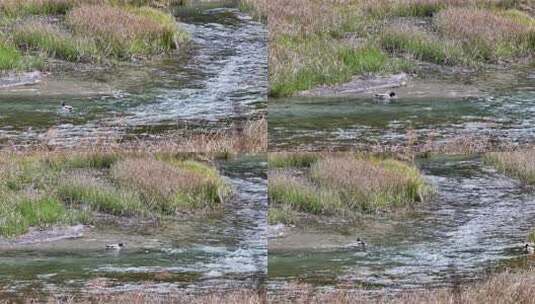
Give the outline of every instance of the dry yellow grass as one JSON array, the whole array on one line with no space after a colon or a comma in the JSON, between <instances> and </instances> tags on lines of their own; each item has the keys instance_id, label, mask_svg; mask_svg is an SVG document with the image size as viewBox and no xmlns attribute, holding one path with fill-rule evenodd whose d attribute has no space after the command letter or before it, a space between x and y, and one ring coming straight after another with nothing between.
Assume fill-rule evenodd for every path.
<instances>
[{"instance_id":1,"label":"dry yellow grass","mask_svg":"<svg viewBox=\"0 0 535 304\"><path fill-rule=\"evenodd\" d=\"M77 296L52 296L45 300L34 298L30 296L21 299L16 303L33 304L41 303L52 304L102 304L106 303L123 304L217 304L266 304L265 293L261 291L245 290L234 290L226 292L214 292L210 294L202 295L191 295L179 293L163 294L156 294L141 292L130 292L117 294L99 295L90 295L85 297ZM12 303L11 300L0 299L0 303Z\"/></svg>"},{"instance_id":2,"label":"dry yellow grass","mask_svg":"<svg viewBox=\"0 0 535 304\"><path fill-rule=\"evenodd\" d=\"M487 162L493 165L500 171L515 178L516 178L529 185L535 185L535 149L527 149L527 150L487 153L486 158Z\"/></svg>"},{"instance_id":3,"label":"dry yellow grass","mask_svg":"<svg viewBox=\"0 0 535 304\"><path fill-rule=\"evenodd\" d=\"M352 291L346 291L340 290L325 294L316 294L313 289L306 285L295 285L292 294L298 294L297 299L291 303L302 304L330 303L337 304L440 304L535 304L535 271L532 270L514 273L512 272L506 272L494 275L482 282L463 286L453 289L437 289L433 290L409 292L393 295L386 294L371 298L356 290ZM271 303L284 303L279 297L275 298L275 296L267 300Z\"/></svg>"}]
</instances>

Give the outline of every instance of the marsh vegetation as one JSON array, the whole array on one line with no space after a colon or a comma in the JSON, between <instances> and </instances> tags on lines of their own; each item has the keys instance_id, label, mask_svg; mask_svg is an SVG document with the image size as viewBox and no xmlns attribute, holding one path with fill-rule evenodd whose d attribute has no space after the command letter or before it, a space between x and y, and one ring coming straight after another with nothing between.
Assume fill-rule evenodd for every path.
<instances>
[{"instance_id":1,"label":"marsh vegetation","mask_svg":"<svg viewBox=\"0 0 535 304\"><path fill-rule=\"evenodd\" d=\"M153 217L173 216L177 214L217 208L231 195L231 189L212 165L185 158L179 155L163 154L150 155L144 154L109 153L61 153L20 155L4 153L0 161L0 236L5 237L14 237L25 233L31 228L46 228L56 224L93 223L96 215L100 213L118 216Z\"/></svg>"},{"instance_id":2,"label":"marsh vegetation","mask_svg":"<svg viewBox=\"0 0 535 304\"><path fill-rule=\"evenodd\" d=\"M288 223L295 221L291 215L300 212L317 215L329 215L350 216L360 213L372 213L410 206L418 202L422 202L432 194L432 189L423 178L418 169L413 165L393 159L345 153L326 155L307 153L275 153L270 155L269 162L269 186L268 191L270 202L269 219L271 223L281 222Z\"/></svg>"},{"instance_id":3,"label":"marsh vegetation","mask_svg":"<svg viewBox=\"0 0 535 304\"><path fill-rule=\"evenodd\" d=\"M442 65L475 68L483 68L487 65L497 63L509 65L515 62L524 62L532 60L535 49L535 27L534 10L529 1L477 0L454 1L416 0L376 1L359 0L329 1L301 0L297 1L279 0L275 1L257 0L244 0L245 6L255 8L258 13L267 17L270 29L270 52L269 56L271 87L271 96L286 96L320 85L330 85L349 81L353 75L386 74L400 72L417 72L420 62Z\"/></svg>"},{"instance_id":4,"label":"marsh vegetation","mask_svg":"<svg viewBox=\"0 0 535 304\"><path fill-rule=\"evenodd\" d=\"M160 8L150 7L150 5L161 7L162 3L139 1L104 1L58 0L8 0L0 2L0 13L2 33L0 37L0 70L45 69L50 58L74 62L108 63L114 60L129 60L133 58L145 58L166 53L184 46L188 40L188 34L182 26L178 25L173 16Z\"/></svg>"}]
</instances>

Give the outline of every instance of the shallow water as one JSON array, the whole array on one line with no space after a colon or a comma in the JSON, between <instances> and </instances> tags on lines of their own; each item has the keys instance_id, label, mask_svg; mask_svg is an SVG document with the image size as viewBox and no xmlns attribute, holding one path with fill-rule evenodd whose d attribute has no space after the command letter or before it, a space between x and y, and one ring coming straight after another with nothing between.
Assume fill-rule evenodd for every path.
<instances>
[{"instance_id":1,"label":"shallow water","mask_svg":"<svg viewBox=\"0 0 535 304\"><path fill-rule=\"evenodd\" d=\"M390 146L402 145L409 141L409 130L413 131L410 136L416 135L418 139L417 143L422 144L430 140L438 143L461 137L474 138L487 138L511 144L535 143L535 81L528 69L503 74L499 72L472 80L439 79L413 92L410 87L398 89L400 98L389 104L378 103L369 96L329 98L309 98L297 97L269 100L269 136L271 150L314 150L355 148L364 149L376 144Z\"/></svg>"},{"instance_id":2,"label":"shallow water","mask_svg":"<svg viewBox=\"0 0 535 304\"><path fill-rule=\"evenodd\" d=\"M283 293L288 282L306 282L327 290L336 286L344 288L366 288L373 292L383 288L392 291L414 288L442 287L481 278L484 273L505 262L526 258L522 253L522 246L535 220L535 194L527 192L519 183L500 174L481 164L480 158L450 157L437 157L429 160L421 160L420 165L428 180L436 186L437 194L433 200L417 207L415 211L393 217L377 217L365 219L353 226L342 224L312 224L303 228L296 228L285 237L271 240L269 246L269 287L274 294ZM359 236L369 244L366 251L347 248Z\"/></svg>"},{"instance_id":3,"label":"shallow water","mask_svg":"<svg viewBox=\"0 0 535 304\"><path fill-rule=\"evenodd\" d=\"M0 144L11 141L21 145L42 141L55 145L69 146L84 140L116 140L128 134L159 132L163 129L175 129L179 132L187 126L188 130L219 128L229 127L231 122L243 120L264 111L267 86L267 56L265 27L237 9L234 1L219 1L206 5L191 7L179 7L174 10L178 20L190 32L192 39L191 47L186 50L145 63L124 63L112 68L97 68L61 66L37 85L0 90ZM71 114L58 113L60 100L75 107L75 112Z\"/></svg>"},{"instance_id":4,"label":"shallow water","mask_svg":"<svg viewBox=\"0 0 535 304\"><path fill-rule=\"evenodd\" d=\"M225 204L222 213L185 220L165 221L161 227L142 226L126 228L112 225L95 228L80 239L69 240L9 248L3 248L0 254L0 293L3 298L19 298L31 290L31 294L38 296L85 293L110 293L114 292L148 290L163 294L170 292L193 294L232 288L257 288L262 286L267 270L267 250L265 213L267 206L265 156L243 156L238 159L219 162L218 166L234 187L237 196ZM121 241L126 243L126 248L118 252L104 249L104 244Z\"/></svg>"}]
</instances>

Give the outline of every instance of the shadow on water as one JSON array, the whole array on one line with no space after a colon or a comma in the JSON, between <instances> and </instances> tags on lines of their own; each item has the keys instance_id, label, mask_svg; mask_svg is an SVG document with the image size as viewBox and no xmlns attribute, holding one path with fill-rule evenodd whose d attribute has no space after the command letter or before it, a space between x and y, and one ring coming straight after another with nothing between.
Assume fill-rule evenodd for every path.
<instances>
[{"instance_id":1,"label":"shadow on water","mask_svg":"<svg viewBox=\"0 0 535 304\"><path fill-rule=\"evenodd\" d=\"M369 96L329 98L311 98L297 97L269 100L269 130L270 148L277 150L296 150L303 149L312 150L359 148L365 149L371 144L377 144L394 146L406 143L408 139L407 132L412 129L422 144L429 139L436 141L444 141L462 137L498 139L514 144L535 143L534 115L535 111L535 80L527 69L513 72L507 79L498 72L492 75L492 82L483 77L464 87L473 97L458 97L463 95L463 85L447 80L430 82L427 88L418 87L419 92L411 91L411 88L401 88L400 98L389 104L378 103ZM446 91L448 87L461 88L450 97Z\"/></svg>"},{"instance_id":2,"label":"shadow on water","mask_svg":"<svg viewBox=\"0 0 535 304\"><path fill-rule=\"evenodd\" d=\"M104 139L108 140L119 139L124 135L160 131L164 129L180 129L187 125L189 129L220 128L228 127L234 121L240 121L264 112L267 88L267 58L265 26L239 11L233 1L217 1L208 5L189 7L177 7L174 11L178 21L190 32L192 41L190 46L173 54L142 63L122 63L110 68L73 67L61 63L42 83L36 85L0 91L0 142L8 139L20 144L27 144L39 141L49 141L57 145L69 146L83 139L90 140ZM62 114L58 112L61 100L76 108L73 114Z\"/></svg>"},{"instance_id":3,"label":"shadow on water","mask_svg":"<svg viewBox=\"0 0 535 304\"><path fill-rule=\"evenodd\" d=\"M478 157L435 157L419 161L419 165L430 182L436 185L437 193L434 199L405 214L390 216L375 216L349 227L344 224L312 224L304 228L297 228L286 237L270 240L269 265L269 285L275 294L279 288L282 292L287 283L296 281L310 283L323 288L338 286L369 288L371 292L379 286L392 291L413 288L438 287L452 287L457 284L481 278L486 271L506 262L522 257L522 246L535 220L535 196L515 181L501 175L482 164ZM346 245L355 241L358 236L369 243L366 251L347 248Z\"/></svg>"},{"instance_id":4,"label":"shadow on water","mask_svg":"<svg viewBox=\"0 0 535 304\"><path fill-rule=\"evenodd\" d=\"M218 166L234 187L236 194L232 200L226 202L222 211L212 215L195 217L184 220L179 218L166 220L158 227L120 227L113 225L96 227L79 239L4 248L0 255L0 293L3 299L15 299L26 296L27 288L31 288L36 296L95 293L101 294L126 291L149 291L159 293L174 292L192 294L239 288L259 288L263 286L267 267L267 250L265 213L267 208L267 198L266 161L263 155L250 155L231 160L218 162ZM126 242L126 248L118 251L104 249L104 244L119 241Z\"/></svg>"}]
</instances>

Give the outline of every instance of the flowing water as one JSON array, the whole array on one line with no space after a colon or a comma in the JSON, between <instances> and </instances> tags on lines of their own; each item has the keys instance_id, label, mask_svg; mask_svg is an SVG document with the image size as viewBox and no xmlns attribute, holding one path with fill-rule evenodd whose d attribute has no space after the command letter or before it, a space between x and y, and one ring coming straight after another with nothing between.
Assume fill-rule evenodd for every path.
<instances>
[{"instance_id":1,"label":"flowing water","mask_svg":"<svg viewBox=\"0 0 535 304\"><path fill-rule=\"evenodd\" d=\"M269 240L269 287L274 294L283 293L289 282L308 282L320 288L329 289L335 287L363 287L373 292L383 288L393 291L411 288L446 287L480 278L487 271L504 263L527 258L522 253L522 246L535 221L535 196L517 182L502 175L483 165L478 157L448 157L444 156L420 161L420 165L428 180L435 185L437 193L434 199L419 206L413 212L393 217L373 217L351 226L341 223L312 224L304 228L296 228L285 237ZM351 249L346 246L354 242L358 236L369 244L366 250Z\"/></svg>"},{"instance_id":2,"label":"flowing water","mask_svg":"<svg viewBox=\"0 0 535 304\"><path fill-rule=\"evenodd\" d=\"M13 142L20 145L44 141L50 144L70 146L84 140L90 141L119 139L124 136L160 132L170 129L177 132L228 128L232 122L238 122L264 112L267 87L266 27L238 10L235 1L213 1L209 3L195 6L177 7L174 11L180 24L186 28L191 36L191 46L165 57L142 63L123 63L111 68L100 68L81 66L72 67L61 65L40 83L35 85L0 90L0 143ZM72 114L61 114L58 110L62 100L76 109Z\"/></svg>"},{"instance_id":3,"label":"flowing water","mask_svg":"<svg viewBox=\"0 0 535 304\"><path fill-rule=\"evenodd\" d=\"M217 165L234 187L236 196L225 204L222 212L207 216L185 220L166 220L162 226L138 225L120 227L113 225L96 227L79 239L2 248L0 255L0 293L3 299L17 299L22 297L85 293L109 293L129 291L150 291L158 293L181 292L188 294L201 294L205 292L235 288L258 288L262 286L267 270L267 250L265 213L267 208L267 185L265 156L251 155L228 161L222 161ZM126 242L126 248L120 251L106 250L103 246L109 242Z\"/></svg>"},{"instance_id":4,"label":"flowing water","mask_svg":"<svg viewBox=\"0 0 535 304\"><path fill-rule=\"evenodd\" d=\"M422 86L395 89L401 97L390 104L379 103L368 94L359 97L313 98L297 97L269 100L269 127L270 149L275 150L316 150L358 148L365 149L371 145L395 146L404 144L416 136L421 144L431 139L438 143L457 138L486 138L503 141L509 144L522 144L535 142L535 78L529 70L521 70L502 75L498 72L491 76L462 81L447 79L434 80Z\"/></svg>"}]
</instances>

